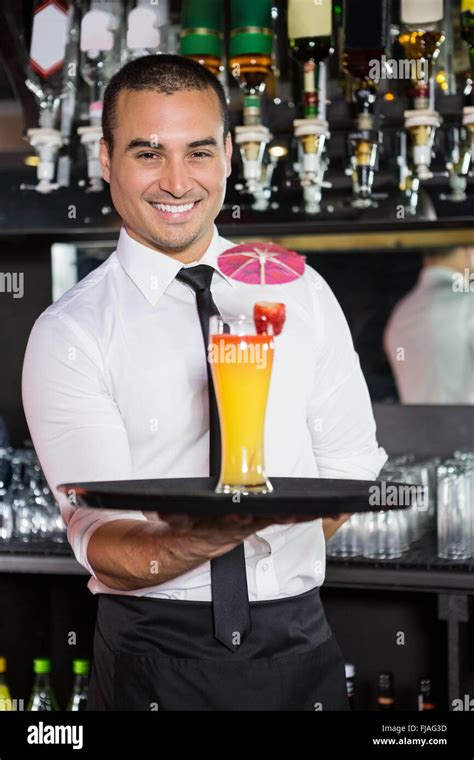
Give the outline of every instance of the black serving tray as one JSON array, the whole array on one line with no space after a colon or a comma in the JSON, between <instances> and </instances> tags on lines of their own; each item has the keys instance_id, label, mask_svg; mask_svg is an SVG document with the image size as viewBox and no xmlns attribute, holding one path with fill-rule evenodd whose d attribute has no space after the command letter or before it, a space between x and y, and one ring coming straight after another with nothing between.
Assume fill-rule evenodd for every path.
<instances>
[{"instance_id":1,"label":"black serving tray","mask_svg":"<svg viewBox=\"0 0 474 760\"><path fill-rule=\"evenodd\" d=\"M256 495L217 494L215 490L217 478L198 478L158 479L71 483L59 485L59 489L68 495L70 502L76 506L122 510L155 511L162 515L182 513L189 516L235 514L262 516L276 516L307 515L312 518L337 515L343 513L363 512L407 507L411 505L407 496L411 496L411 492L403 491L404 503L397 507L374 505L373 494L381 492L382 484L378 481L312 478L286 478L269 476L274 489L272 493ZM406 484L390 482L391 486L402 486Z\"/></svg>"}]
</instances>

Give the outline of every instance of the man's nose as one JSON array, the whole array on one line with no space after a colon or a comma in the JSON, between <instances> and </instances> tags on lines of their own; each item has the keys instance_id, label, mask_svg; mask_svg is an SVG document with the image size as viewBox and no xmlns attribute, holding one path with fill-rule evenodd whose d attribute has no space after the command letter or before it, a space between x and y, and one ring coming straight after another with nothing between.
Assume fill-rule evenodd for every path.
<instances>
[{"instance_id":1,"label":"man's nose","mask_svg":"<svg viewBox=\"0 0 474 760\"><path fill-rule=\"evenodd\" d=\"M179 159L173 159L168 161L164 169L160 174L158 181L161 190L166 192L178 198L182 197L192 190L194 183L190 175L189 169L183 161Z\"/></svg>"}]
</instances>

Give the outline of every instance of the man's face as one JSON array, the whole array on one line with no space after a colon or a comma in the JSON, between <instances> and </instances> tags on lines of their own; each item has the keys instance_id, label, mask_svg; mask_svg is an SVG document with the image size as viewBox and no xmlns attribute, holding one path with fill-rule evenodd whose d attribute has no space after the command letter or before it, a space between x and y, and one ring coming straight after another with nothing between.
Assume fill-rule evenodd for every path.
<instances>
[{"instance_id":1,"label":"man's face","mask_svg":"<svg viewBox=\"0 0 474 760\"><path fill-rule=\"evenodd\" d=\"M230 175L232 147L230 135L224 144L222 119L217 94L210 88L201 91L185 90L169 95L148 90L136 92L127 90L120 93L116 108L113 151L110 157L105 141L101 141L101 163L104 177L110 184L112 200L130 235L139 242L185 261L192 261L195 253L202 254L212 238L212 225L222 206L225 194L226 178Z\"/></svg>"}]
</instances>

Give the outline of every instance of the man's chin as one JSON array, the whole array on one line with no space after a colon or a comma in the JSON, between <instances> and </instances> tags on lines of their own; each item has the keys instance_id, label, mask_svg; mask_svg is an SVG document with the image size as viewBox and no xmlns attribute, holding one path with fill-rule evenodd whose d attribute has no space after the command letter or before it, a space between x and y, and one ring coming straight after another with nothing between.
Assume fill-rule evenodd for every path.
<instances>
[{"instance_id":1,"label":"man's chin","mask_svg":"<svg viewBox=\"0 0 474 760\"><path fill-rule=\"evenodd\" d=\"M163 230L157 231L155 230L151 231L151 240L156 248L168 252L180 253L198 240L202 233L202 229L186 230L183 224L183 229L174 229L164 232Z\"/></svg>"}]
</instances>

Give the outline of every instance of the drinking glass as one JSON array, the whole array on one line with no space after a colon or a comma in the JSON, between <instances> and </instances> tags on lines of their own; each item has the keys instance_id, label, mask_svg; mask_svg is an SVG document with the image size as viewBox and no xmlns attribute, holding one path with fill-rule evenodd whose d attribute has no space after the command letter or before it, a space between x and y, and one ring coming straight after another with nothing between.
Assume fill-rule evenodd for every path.
<instances>
[{"instance_id":1,"label":"drinking glass","mask_svg":"<svg viewBox=\"0 0 474 760\"><path fill-rule=\"evenodd\" d=\"M474 558L474 451L466 449L454 451L454 458L459 459L463 462L467 469L469 474L468 476L469 482L468 486L469 490L469 500L471 515L471 558Z\"/></svg>"},{"instance_id":2,"label":"drinking glass","mask_svg":"<svg viewBox=\"0 0 474 760\"><path fill-rule=\"evenodd\" d=\"M362 555L367 558L383 560L401 557L402 551L400 537L400 524L395 510L376 511L364 514L363 548Z\"/></svg>"},{"instance_id":3,"label":"drinking glass","mask_svg":"<svg viewBox=\"0 0 474 760\"><path fill-rule=\"evenodd\" d=\"M402 553L408 551L410 547L412 536L410 525L409 514L411 507L406 509L390 510L393 513L398 524L400 539L400 548ZM380 475L380 481L403 483L404 481L402 469L400 469L402 465L398 467L391 461L383 469ZM400 498L404 498L404 494L400 493Z\"/></svg>"},{"instance_id":4,"label":"drinking glass","mask_svg":"<svg viewBox=\"0 0 474 760\"><path fill-rule=\"evenodd\" d=\"M8 497L8 488L11 477L10 450L6 448L0 448L0 541L7 541L12 537L13 531L13 512L11 504Z\"/></svg>"},{"instance_id":5,"label":"drinking glass","mask_svg":"<svg viewBox=\"0 0 474 760\"><path fill-rule=\"evenodd\" d=\"M12 508L14 526L13 533L14 537L22 541L27 542L31 540L34 533L34 529L31 512L28 506L28 489L25 483L25 469L30 459L30 454L21 449L16 449L13 453L11 459L12 476L8 493L8 498Z\"/></svg>"},{"instance_id":6,"label":"drinking glass","mask_svg":"<svg viewBox=\"0 0 474 760\"><path fill-rule=\"evenodd\" d=\"M327 543L327 555L333 557L346 558L359 556L362 550L361 541L361 516L356 512L345 522L339 527L335 534L331 537Z\"/></svg>"},{"instance_id":7,"label":"drinking glass","mask_svg":"<svg viewBox=\"0 0 474 760\"><path fill-rule=\"evenodd\" d=\"M264 454L264 425L274 352L273 334L258 334L252 316L241 315L236 317L213 316L210 320L208 358L211 368L219 413L222 455L220 476L216 491L222 493L239 493L251 494L272 492L272 486L265 473Z\"/></svg>"},{"instance_id":8,"label":"drinking glass","mask_svg":"<svg viewBox=\"0 0 474 760\"><path fill-rule=\"evenodd\" d=\"M473 515L472 492L472 464L458 459L452 459L444 461L438 468L438 513L437 517L438 539L438 557L453 560L461 560L470 559L473 554Z\"/></svg>"}]
</instances>

